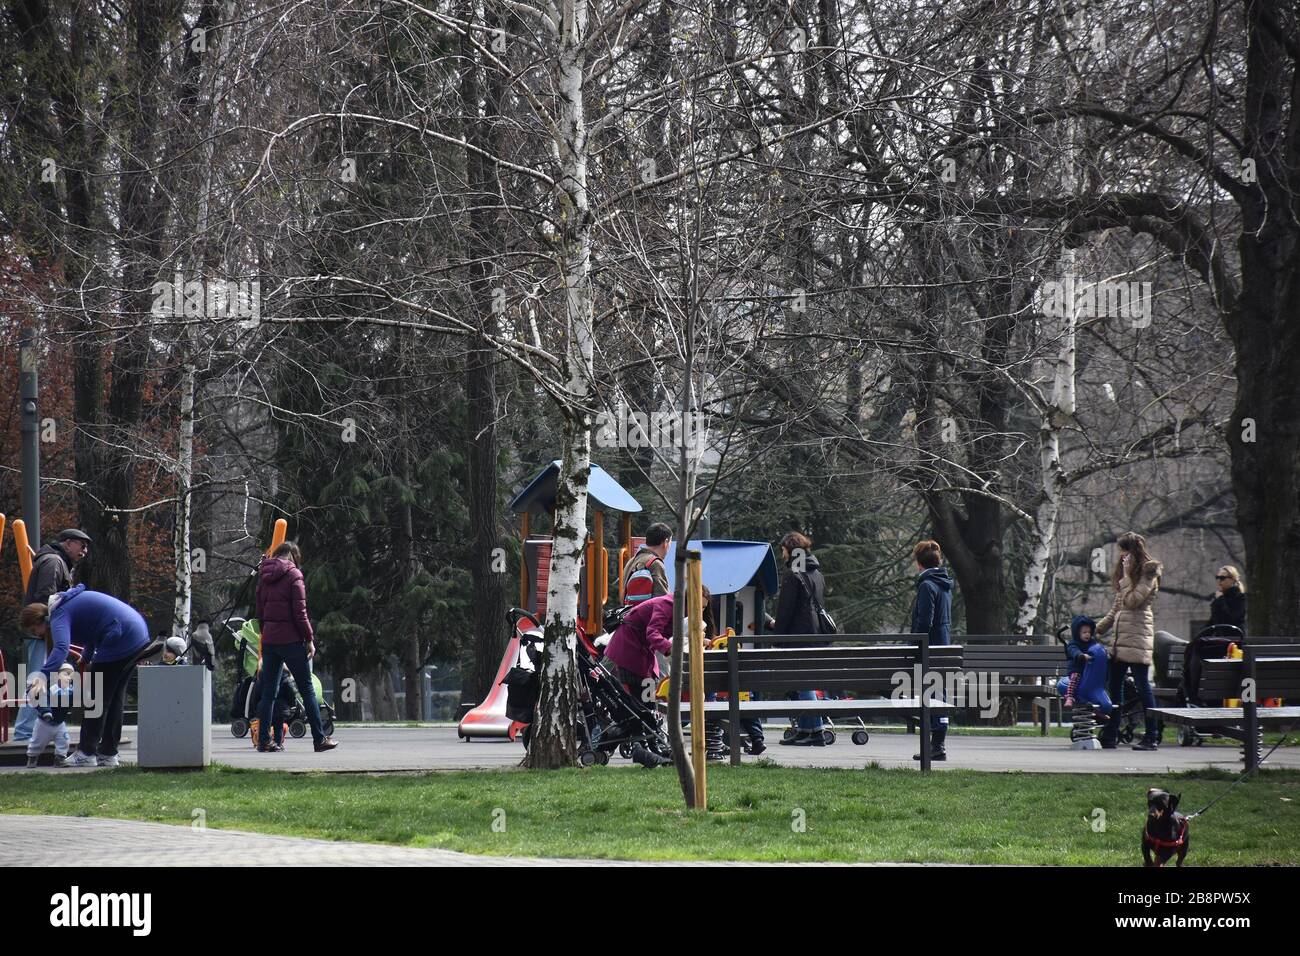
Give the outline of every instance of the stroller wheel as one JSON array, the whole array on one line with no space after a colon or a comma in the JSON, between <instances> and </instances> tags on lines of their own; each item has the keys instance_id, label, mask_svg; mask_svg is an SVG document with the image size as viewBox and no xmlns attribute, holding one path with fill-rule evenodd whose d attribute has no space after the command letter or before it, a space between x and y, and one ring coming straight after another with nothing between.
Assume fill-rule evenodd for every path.
<instances>
[{"instance_id":1,"label":"stroller wheel","mask_svg":"<svg viewBox=\"0 0 1300 956\"><path fill-rule=\"evenodd\" d=\"M793 727L786 728L783 734L783 740L791 740L796 736L797 732L796 728L792 726Z\"/></svg>"},{"instance_id":2,"label":"stroller wheel","mask_svg":"<svg viewBox=\"0 0 1300 956\"><path fill-rule=\"evenodd\" d=\"M823 730L823 738L825 746L830 746L834 744L836 740L836 734L830 730Z\"/></svg>"},{"instance_id":3,"label":"stroller wheel","mask_svg":"<svg viewBox=\"0 0 1300 956\"><path fill-rule=\"evenodd\" d=\"M631 759L632 753L632 744L625 742L618 745L618 749L619 755L625 759Z\"/></svg>"},{"instance_id":4,"label":"stroller wheel","mask_svg":"<svg viewBox=\"0 0 1300 956\"><path fill-rule=\"evenodd\" d=\"M864 730L856 730L851 734L851 739L854 744L859 746L866 745L869 741L869 733Z\"/></svg>"},{"instance_id":5,"label":"stroller wheel","mask_svg":"<svg viewBox=\"0 0 1300 956\"><path fill-rule=\"evenodd\" d=\"M245 718L236 718L232 720L230 727L231 734L236 738L244 738L248 733L250 728L249 723Z\"/></svg>"},{"instance_id":6,"label":"stroller wheel","mask_svg":"<svg viewBox=\"0 0 1300 956\"><path fill-rule=\"evenodd\" d=\"M1131 743L1134 738L1134 732L1132 728L1124 728L1119 735L1121 741L1126 744Z\"/></svg>"},{"instance_id":7,"label":"stroller wheel","mask_svg":"<svg viewBox=\"0 0 1300 956\"><path fill-rule=\"evenodd\" d=\"M610 758L610 752L603 750L595 751L597 765L598 764L602 766L608 765Z\"/></svg>"},{"instance_id":8,"label":"stroller wheel","mask_svg":"<svg viewBox=\"0 0 1300 956\"><path fill-rule=\"evenodd\" d=\"M590 767L597 763L598 758L595 751L589 750L583 750L578 755L578 759L581 766L586 767Z\"/></svg>"},{"instance_id":9,"label":"stroller wheel","mask_svg":"<svg viewBox=\"0 0 1300 956\"><path fill-rule=\"evenodd\" d=\"M305 723L299 719L294 719L289 726L289 733L293 738L298 739L305 736L307 729Z\"/></svg>"},{"instance_id":10,"label":"stroller wheel","mask_svg":"<svg viewBox=\"0 0 1300 956\"><path fill-rule=\"evenodd\" d=\"M335 726L332 719L327 719L323 723L322 730L325 736L333 736ZM468 743L468 738L464 738Z\"/></svg>"}]
</instances>

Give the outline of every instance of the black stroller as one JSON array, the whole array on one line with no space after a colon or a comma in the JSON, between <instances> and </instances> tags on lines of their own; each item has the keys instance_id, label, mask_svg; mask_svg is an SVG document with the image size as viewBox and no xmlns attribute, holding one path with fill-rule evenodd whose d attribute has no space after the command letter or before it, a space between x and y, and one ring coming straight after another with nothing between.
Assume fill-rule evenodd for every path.
<instances>
[{"instance_id":1,"label":"black stroller","mask_svg":"<svg viewBox=\"0 0 1300 956\"><path fill-rule=\"evenodd\" d=\"M575 730L579 748L578 760L583 766L606 765L615 751L623 757L649 768L663 764L671 758L667 739L653 705L644 705L602 665L602 651L587 638L580 625L576 659L580 678L579 695L581 708ZM531 725L539 689L537 669L542 653L543 636L540 622L527 610L512 608L508 614L512 631L521 619L527 618L535 626L522 634L520 659L502 681L507 687L507 716L514 721ZM529 747L531 726L525 726L522 735L523 746Z\"/></svg>"},{"instance_id":2,"label":"black stroller","mask_svg":"<svg viewBox=\"0 0 1300 956\"><path fill-rule=\"evenodd\" d=\"M257 717L261 694L261 682L255 674L257 663L257 653L248 638L235 630L237 684L232 699L230 714L232 736L242 738L248 735L252 720ZM307 726L305 707L295 682L286 669L281 678L274 714L274 723L279 726L287 724L290 736L296 739L306 736ZM333 710L323 699L318 685L317 695L324 733L328 737L334 731ZM233 618L242 627L243 619Z\"/></svg>"},{"instance_id":3,"label":"black stroller","mask_svg":"<svg viewBox=\"0 0 1300 956\"><path fill-rule=\"evenodd\" d=\"M1223 706L1221 701L1200 699L1197 692L1205 661L1225 659L1231 644L1241 647L1245 639L1243 629L1230 625L1213 625L1200 631L1186 647L1179 699L1179 706L1192 708ZM1197 732L1193 726L1183 726L1180 731L1179 743L1184 746L1201 745L1213 735Z\"/></svg>"}]
</instances>

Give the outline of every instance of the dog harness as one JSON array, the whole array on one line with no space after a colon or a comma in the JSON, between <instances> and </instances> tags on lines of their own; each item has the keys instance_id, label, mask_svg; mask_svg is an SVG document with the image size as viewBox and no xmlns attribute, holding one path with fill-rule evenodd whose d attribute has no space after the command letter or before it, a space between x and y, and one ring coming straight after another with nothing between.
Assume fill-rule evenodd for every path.
<instances>
[{"instance_id":1,"label":"dog harness","mask_svg":"<svg viewBox=\"0 0 1300 956\"><path fill-rule=\"evenodd\" d=\"M1181 846L1186 842L1188 825L1186 818L1181 822L1181 829L1176 841L1164 840L1153 836L1149 831L1149 824L1144 830L1144 839L1147 843L1155 846L1159 848L1176 848Z\"/></svg>"}]
</instances>

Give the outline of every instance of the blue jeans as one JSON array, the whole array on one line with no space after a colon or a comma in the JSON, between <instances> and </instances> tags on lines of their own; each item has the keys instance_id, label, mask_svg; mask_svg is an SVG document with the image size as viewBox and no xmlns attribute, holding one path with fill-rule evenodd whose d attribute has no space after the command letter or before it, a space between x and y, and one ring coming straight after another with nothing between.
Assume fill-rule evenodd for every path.
<instances>
[{"instance_id":1,"label":"blue jeans","mask_svg":"<svg viewBox=\"0 0 1300 956\"><path fill-rule=\"evenodd\" d=\"M38 717L38 710L25 704L19 711L13 727L12 739L16 741L30 740ZM36 639L24 638L23 645L28 679L39 670L46 658L44 642ZM25 696L25 687L20 687L16 690Z\"/></svg>"},{"instance_id":2,"label":"blue jeans","mask_svg":"<svg viewBox=\"0 0 1300 956\"><path fill-rule=\"evenodd\" d=\"M805 732L820 732L823 728L823 717L819 715L806 715L798 718L797 725L799 730ZM799 691L797 699L814 701L818 699L815 690Z\"/></svg>"},{"instance_id":3,"label":"blue jeans","mask_svg":"<svg viewBox=\"0 0 1300 956\"><path fill-rule=\"evenodd\" d=\"M1134 664L1116 660L1111 663L1109 675L1109 697L1115 706L1102 734L1103 742L1113 743L1117 741L1122 712L1124 681L1126 673L1132 673L1137 692L1143 700L1146 708L1144 715L1144 735L1147 740L1156 740L1155 722L1150 712L1156 705L1153 690L1149 681L1149 664Z\"/></svg>"},{"instance_id":4,"label":"blue jeans","mask_svg":"<svg viewBox=\"0 0 1300 956\"><path fill-rule=\"evenodd\" d=\"M278 695L283 666L287 666L301 694L314 742L318 744L325 739L319 707L312 680L306 645L302 644L278 645L274 644L262 644L262 693L258 714L261 728L272 727L276 699ZM260 743L270 739L263 730Z\"/></svg>"}]
</instances>

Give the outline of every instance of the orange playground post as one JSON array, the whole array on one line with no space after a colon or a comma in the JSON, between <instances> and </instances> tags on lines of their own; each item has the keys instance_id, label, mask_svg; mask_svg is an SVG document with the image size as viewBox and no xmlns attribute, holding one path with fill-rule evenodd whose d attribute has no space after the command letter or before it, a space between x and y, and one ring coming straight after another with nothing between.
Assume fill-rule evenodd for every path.
<instances>
[{"instance_id":1,"label":"orange playground post","mask_svg":"<svg viewBox=\"0 0 1300 956\"><path fill-rule=\"evenodd\" d=\"M17 550L23 588L26 590L32 567L33 552L29 544L25 522L21 519L17 519L12 523Z\"/></svg>"},{"instance_id":2,"label":"orange playground post","mask_svg":"<svg viewBox=\"0 0 1300 956\"><path fill-rule=\"evenodd\" d=\"M269 556L287 539L287 520L282 518L276 520L274 524L271 546L265 551Z\"/></svg>"}]
</instances>

